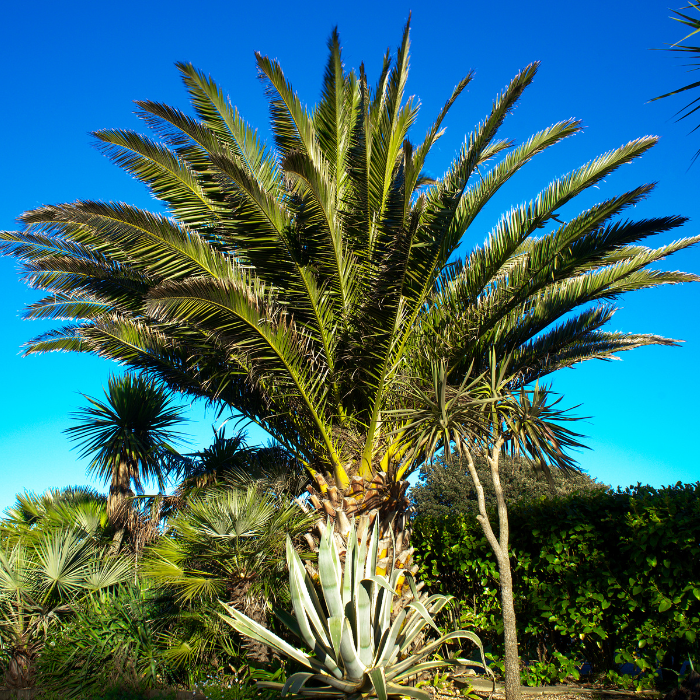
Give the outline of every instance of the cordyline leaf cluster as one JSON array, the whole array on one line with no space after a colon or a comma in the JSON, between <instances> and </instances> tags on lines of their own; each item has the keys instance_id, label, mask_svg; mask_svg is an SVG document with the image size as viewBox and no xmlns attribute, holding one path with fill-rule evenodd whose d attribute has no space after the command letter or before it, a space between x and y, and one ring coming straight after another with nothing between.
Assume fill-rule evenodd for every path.
<instances>
[{"instance_id":1,"label":"cordyline leaf cluster","mask_svg":"<svg viewBox=\"0 0 700 700\"><path fill-rule=\"evenodd\" d=\"M370 85L363 65L356 71L344 68L338 34L332 32L319 104L312 108L303 105L276 61L256 55L269 106L274 146L267 147L211 78L185 62L177 65L192 102L193 115L157 102L137 101L138 113L155 137L115 128L94 133L104 154L146 185L168 213L150 213L122 203L85 201L41 207L22 215L23 230L2 233L2 249L22 262L25 280L48 295L27 307L26 318L69 321L27 343L27 353L61 350L94 353L161 380L173 389L226 405L261 426L313 471L325 472L343 490L355 474L368 480L385 471L392 480L418 467L420 459L410 462L390 412L399 408L407 377L430 382L433 363L443 364L445 386L455 387L490 370L491 358L509 358L509 371L523 386L558 369L644 345L676 342L659 336L605 330L621 293L697 279L695 275L649 268L652 264L700 240L689 237L654 249L643 246L645 238L672 230L685 222L679 215L630 221L620 216L654 189L646 184L602 201L565 221L559 212L567 203L655 145L655 137L642 137L605 153L554 181L532 199L509 209L487 236L473 224L490 199L535 155L580 131L581 123L570 118L545 127L518 145L499 137L499 129L535 76L538 64L527 65L496 97L488 114L469 134L442 178L426 176L427 158L441 135L448 110L473 78L470 72L459 82L423 139L408 138L418 114L418 100L406 95L409 60L409 25L394 56L385 55L376 84ZM473 248L462 258L456 254L465 240Z\"/></svg>"}]
</instances>

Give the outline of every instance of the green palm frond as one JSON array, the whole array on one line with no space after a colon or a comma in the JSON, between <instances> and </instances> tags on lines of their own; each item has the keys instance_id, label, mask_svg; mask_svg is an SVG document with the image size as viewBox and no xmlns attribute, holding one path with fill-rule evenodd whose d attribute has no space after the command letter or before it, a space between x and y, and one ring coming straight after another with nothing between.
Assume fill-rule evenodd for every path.
<instances>
[{"instance_id":1,"label":"green palm frond","mask_svg":"<svg viewBox=\"0 0 700 700\"><path fill-rule=\"evenodd\" d=\"M442 177L425 173L452 106L474 77L470 72L457 84L424 137L415 144L411 140L420 102L408 95L410 26L407 22L395 54L385 53L376 85L369 86L364 66L355 71L345 67L338 31L331 32L318 105L305 105L276 61L258 54L256 61L269 103L273 143L270 148L230 103L220 85L187 62L177 64L193 108L192 116L177 108L151 101L138 101L139 115L155 136L112 128L94 133L102 152L148 187L169 215L149 213L125 204L77 201L25 213L22 232L0 232L0 249L18 259L27 282L46 294L26 310L28 319L66 319L66 325L42 334L27 344L26 354L63 350L95 353L175 389L230 409L264 428L313 474L323 473L343 490L357 474L371 480L379 470L395 476L401 472L393 414L409 380L430 388L434 367L444 366L447 395L490 368L490 353L511 358L516 383L531 382L559 368L644 345L674 343L653 334L618 333L605 329L614 314L610 303L629 291L698 280L693 274L655 270L655 263L700 241L692 236L658 248L644 247L650 237L672 231L686 220L678 215L633 221L621 217L653 190L648 184L606 198L563 221L560 211L655 145L650 135L620 146L557 178L531 200L507 210L484 242L461 256L457 252L487 204L535 157L583 128L572 118L542 128L518 145L501 133L508 117L535 78L538 64L526 65L498 95L483 120L474 127Z\"/></svg>"},{"instance_id":2,"label":"green palm frond","mask_svg":"<svg viewBox=\"0 0 700 700\"><path fill-rule=\"evenodd\" d=\"M700 31L700 16L686 14L674 9L672 18L693 30L684 37L670 46L667 50L681 53L692 61L687 65L691 71L700 69L700 46L683 43ZM696 113L700 107L700 96L690 101L687 105L677 112L678 120L686 118ZM651 99L653 101L668 97L690 90L697 90L700 86L700 81L693 81L677 89ZM689 0L689 5L682 9L694 9L700 14L700 4L695 0ZM700 155L700 149L693 156L693 163ZM692 129L691 133L697 130L700 125Z\"/></svg>"}]
</instances>

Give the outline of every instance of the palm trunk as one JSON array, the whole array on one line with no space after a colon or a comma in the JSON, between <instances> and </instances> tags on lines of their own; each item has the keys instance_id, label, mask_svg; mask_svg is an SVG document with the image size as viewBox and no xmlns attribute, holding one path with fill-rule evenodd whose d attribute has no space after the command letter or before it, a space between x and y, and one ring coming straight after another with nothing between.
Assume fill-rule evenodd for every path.
<instances>
[{"instance_id":1,"label":"palm trunk","mask_svg":"<svg viewBox=\"0 0 700 700\"><path fill-rule=\"evenodd\" d=\"M107 513L110 524L116 528L110 548L110 554L115 555L120 551L126 529L125 520L125 510L128 498L134 495L130 487L130 472L128 464L125 459L120 459L116 469L113 473L107 503Z\"/></svg>"},{"instance_id":2,"label":"palm trunk","mask_svg":"<svg viewBox=\"0 0 700 700\"><path fill-rule=\"evenodd\" d=\"M509 556L509 530L507 509L499 474L499 457L503 442L500 438L492 447L488 456L488 461L496 495L499 527L499 538L495 536L488 517L483 487L477 474L472 455L466 452L467 463L477 494L479 513L477 519L496 557L499 573L503 622L504 626L505 661L504 667L506 700L520 700L520 668L517 639L517 633L512 584L512 575Z\"/></svg>"},{"instance_id":3,"label":"palm trunk","mask_svg":"<svg viewBox=\"0 0 700 700\"><path fill-rule=\"evenodd\" d=\"M384 472L380 472L370 482L359 476L353 476L347 489L340 489L334 485L330 485L322 475L315 475L315 486L309 486L310 502L319 516L305 539L313 551L317 551L319 539L325 530L329 519L335 527L335 535L341 559L345 556L347 541L353 523L357 517L356 530L360 542L367 537L377 518L379 539L377 573L384 574L394 563L394 568L405 569L414 575L418 572L418 566L412 563L413 549L410 545L410 514L412 507L406 494L409 485L407 481L393 482L388 480Z\"/></svg>"}]
</instances>

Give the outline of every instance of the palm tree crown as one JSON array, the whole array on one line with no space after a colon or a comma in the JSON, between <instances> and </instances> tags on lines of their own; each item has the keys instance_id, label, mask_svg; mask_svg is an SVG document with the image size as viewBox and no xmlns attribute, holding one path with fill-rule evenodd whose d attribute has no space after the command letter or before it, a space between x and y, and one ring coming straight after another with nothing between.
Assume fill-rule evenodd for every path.
<instances>
[{"instance_id":1,"label":"palm tree crown","mask_svg":"<svg viewBox=\"0 0 700 700\"><path fill-rule=\"evenodd\" d=\"M127 375L109 378L105 403L85 395L90 405L72 415L79 422L66 430L70 437L80 443L81 455L93 457L88 469L101 479L111 482L108 509L110 513L130 491L132 482L140 494L145 481L155 480L161 489L165 487L164 457L173 451L171 444L178 434L170 428L183 420L181 408L172 404L170 391L165 386L154 384L143 377Z\"/></svg>"},{"instance_id":2,"label":"palm tree crown","mask_svg":"<svg viewBox=\"0 0 700 700\"><path fill-rule=\"evenodd\" d=\"M23 214L24 231L2 233L4 250L22 261L28 281L50 295L27 308L27 318L68 319L71 323L30 341L26 353L64 350L97 353L162 380L173 388L224 403L262 426L315 474L324 473L343 494L354 493L353 482L395 481L419 465L419 458L407 463L390 416L402 396L399 385L412 377L429 378L436 361L443 364L446 384L458 387L471 372L477 375L489 368L490 357L509 357L509 370L521 385L575 363L646 345L675 343L663 337L603 330L615 311L614 301L623 292L698 279L695 275L649 269L651 264L700 240L691 237L654 249L641 245L647 237L673 229L685 221L678 216L629 221L618 216L652 192L651 184L608 198L566 221L557 214L565 204L653 146L657 139L645 136L600 156L547 186L534 200L508 210L488 237L462 260L455 257L458 246L489 199L536 154L581 130L579 121L566 120L544 128L517 146L497 136L502 123L536 75L537 64L525 67L497 97L485 119L471 132L443 178L429 179L423 170L450 108L473 76L461 80L424 138L415 143L407 138L419 112L417 99L405 96L409 59L408 24L394 60L387 51L376 87L369 87L363 65L357 72L344 69L338 33L332 32L320 103L312 110L301 103L277 62L258 54L257 63L269 99L274 148L268 149L212 80L189 64L178 64L196 116L157 102L138 101L139 114L156 135L156 141L128 130L102 130L95 134L105 154L149 187L168 211L164 216L124 204L86 201L43 207Z\"/></svg>"}]
</instances>

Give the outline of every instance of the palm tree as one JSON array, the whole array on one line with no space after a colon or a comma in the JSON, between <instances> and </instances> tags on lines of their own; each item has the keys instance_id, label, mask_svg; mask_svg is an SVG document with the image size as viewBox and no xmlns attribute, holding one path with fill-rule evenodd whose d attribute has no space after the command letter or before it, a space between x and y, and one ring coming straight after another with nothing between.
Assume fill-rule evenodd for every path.
<instances>
[{"instance_id":1,"label":"palm tree","mask_svg":"<svg viewBox=\"0 0 700 700\"><path fill-rule=\"evenodd\" d=\"M251 483L258 483L275 492L286 492L298 496L303 492L309 481L308 473L296 458L278 445L252 446L247 443L246 435L242 430L231 437L226 436L223 428L214 431L214 440L208 447L188 455L176 455L172 462L172 469L181 480L176 490L175 500L179 501L190 496L198 495L201 491L221 485L236 486L245 488Z\"/></svg>"},{"instance_id":2,"label":"palm tree","mask_svg":"<svg viewBox=\"0 0 700 700\"><path fill-rule=\"evenodd\" d=\"M27 343L26 354L60 350L93 352L160 380L174 389L224 405L259 425L304 465L314 482L310 500L323 516L335 519L341 541L353 516L365 512L380 518L383 553L397 556L397 566L410 566L407 478L426 457L405 443L396 414L411 378L429 382L436 363L444 365L445 386L459 387L466 378L492 370L490 357L507 358L515 389L565 366L646 345L674 345L676 341L655 335L605 331L615 311L614 301L624 292L699 279L691 274L648 269L657 261L700 240L691 237L654 249L641 245L647 237L675 229L686 220L677 216L628 221L618 215L651 194L652 184L610 197L565 221L559 212L566 204L651 148L657 139L643 137L604 154L551 183L531 201L508 210L484 242L460 259L457 250L485 205L531 158L581 130L580 122L568 119L543 128L520 145L499 137L499 129L537 73L537 63L525 67L497 97L485 118L473 129L443 178L427 177L424 168L450 108L472 79L471 72L459 82L424 138L414 144L408 137L419 110L416 98L405 99L409 60L409 24L394 59L386 52L375 88L369 86L363 65L357 72L344 69L337 30L332 34L319 105L304 107L276 61L256 55L269 100L274 147L269 149L208 76L186 63L177 64L196 116L158 102L138 101L139 114L156 135L155 140L126 129L95 132L104 154L147 185L167 210L167 217L119 203L84 201L44 207L23 214L24 230L2 233L4 251L22 261L28 281L49 295L28 307L26 318L69 319L69 323Z\"/></svg>"},{"instance_id":3,"label":"palm tree","mask_svg":"<svg viewBox=\"0 0 700 700\"><path fill-rule=\"evenodd\" d=\"M164 536L148 549L142 567L143 574L156 585L173 596L181 609L179 632L185 635L171 646L169 655L178 666L192 661L193 657L211 653L212 647L220 645L227 628L220 624L217 600L226 600L264 625L269 612L268 604L288 600L285 570L285 544L287 536L297 539L306 534L314 519L293 502L291 493L285 492L274 494L256 484L250 484L247 488L215 487L189 500L186 507L170 519ZM268 660L265 645L253 643L249 647L250 657L257 661Z\"/></svg>"},{"instance_id":4,"label":"palm tree","mask_svg":"<svg viewBox=\"0 0 700 700\"><path fill-rule=\"evenodd\" d=\"M107 554L106 549L80 527L40 527L36 529L23 531L11 541L0 541L0 667L4 672L5 685L10 688L21 688L33 685L35 662L46 638L47 630L61 618L72 611L72 605L91 593L107 589L132 577L133 561L124 555L116 559ZM80 514L76 514L76 521L80 523Z\"/></svg>"},{"instance_id":5,"label":"palm tree","mask_svg":"<svg viewBox=\"0 0 700 700\"><path fill-rule=\"evenodd\" d=\"M72 415L79 422L65 430L72 439L78 441L82 456L92 457L88 470L111 484L106 506L110 522L117 527L114 543L117 550L123 539L127 499L135 495L131 484L142 494L144 482L155 480L161 490L165 489L164 457L175 452L170 442L178 436L171 428L183 420L182 408L172 405L171 391L142 377L127 375L120 377L110 376L104 402L84 395L90 405Z\"/></svg>"},{"instance_id":6,"label":"palm tree","mask_svg":"<svg viewBox=\"0 0 700 700\"><path fill-rule=\"evenodd\" d=\"M683 13L679 11L673 11L674 15L673 19L691 28L691 32L677 42L670 46L668 50L688 55L691 61L689 70L694 71L700 69L700 46L695 45L683 44L689 38L700 32L700 3L695 0L691 0L686 8L698 11L698 16ZM700 97L696 97L677 113L679 121L697 112L700 108ZM700 86L700 80L690 82L690 83L668 93L655 97L651 101L664 98L690 90L697 90ZM694 162L700 155L700 148L693 158ZM696 131L700 126L700 124L691 131Z\"/></svg>"}]
</instances>

